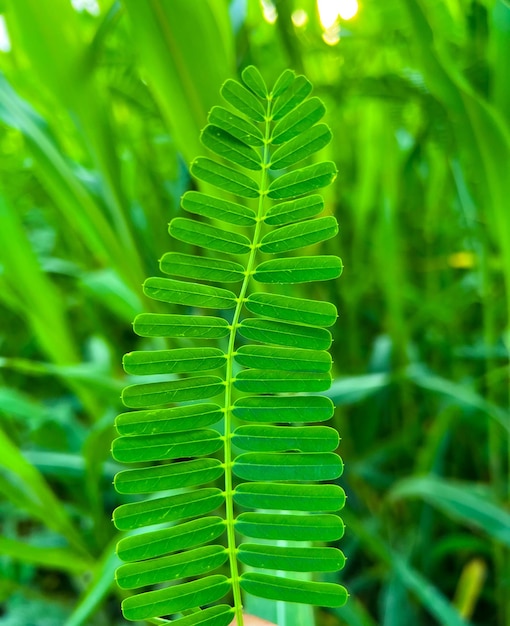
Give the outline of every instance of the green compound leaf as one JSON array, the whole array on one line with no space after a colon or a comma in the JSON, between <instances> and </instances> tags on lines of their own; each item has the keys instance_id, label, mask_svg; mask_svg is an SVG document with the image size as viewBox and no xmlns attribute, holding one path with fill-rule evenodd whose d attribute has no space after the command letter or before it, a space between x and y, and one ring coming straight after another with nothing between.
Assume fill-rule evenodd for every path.
<instances>
[{"instance_id":1,"label":"green compound leaf","mask_svg":"<svg viewBox=\"0 0 510 626\"><path fill-rule=\"evenodd\" d=\"M273 422L292 423L322 422L332 418L334 411L334 406L331 400L324 396L250 396L237 399L233 407L233 413L236 417L245 421L269 423Z\"/></svg>"},{"instance_id":2,"label":"green compound leaf","mask_svg":"<svg viewBox=\"0 0 510 626\"><path fill-rule=\"evenodd\" d=\"M284 510L310 512L335 512L343 508L345 501L345 493L338 485L325 485L289 484L262 482L256 483L244 483L237 486L234 495L234 501L241 506L255 509Z\"/></svg>"},{"instance_id":3,"label":"green compound leaf","mask_svg":"<svg viewBox=\"0 0 510 626\"><path fill-rule=\"evenodd\" d=\"M198 429L190 431L184 431L177 433L121 437L114 440L112 446L112 455L120 462L127 463L175 459L187 457L201 456L205 454L210 454L221 448L222 444L221 437L217 431L209 429Z\"/></svg>"},{"instance_id":4,"label":"green compound leaf","mask_svg":"<svg viewBox=\"0 0 510 626\"><path fill-rule=\"evenodd\" d=\"M272 144L282 144L298 136L305 131L309 129L325 115L325 108L322 102L319 98L313 97L304 102L282 120L275 125L271 139Z\"/></svg>"},{"instance_id":5,"label":"green compound leaf","mask_svg":"<svg viewBox=\"0 0 510 626\"><path fill-rule=\"evenodd\" d=\"M178 217L173 219L169 227L169 233L178 240L205 248L209 250L224 252L235 254L243 254L249 252L251 245L250 240L243 235L236 233L229 232L211 225L199 223L191 219Z\"/></svg>"},{"instance_id":6,"label":"green compound leaf","mask_svg":"<svg viewBox=\"0 0 510 626\"><path fill-rule=\"evenodd\" d=\"M118 568L116 574L117 583L123 589L132 589L187 577L192 577L208 573L224 564L228 557L226 550L220 546L205 546L170 556L124 565Z\"/></svg>"},{"instance_id":7,"label":"green compound leaf","mask_svg":"<svg viewBox=\"0 0 510 626\"><path fill-rule=\"evenodd\" d=\"M322 426L291 427L285 426L247 425L236 428L232 438L233 443L242 450L253 451L268 451L272 452L289 451L314 452L332 452L338 447L339 439L338 433L334 429Z\"/></svg>"},{"instance_id":8,"label":"green compound leaf","mask_svg":"<svg viewBox=\"0 0 510 626\"><path fill-rule=\"evenodd\" d=\"M340 550L333 548L285 547L243 543L239 546L238 553L239 560L244 564L255 568L287 571L310 572L333 572L342 569L345 564L345 557Z\"/></svg>"},{"instance_id":9,"label":"green compound leaf","mask_svg":"<svg viewBox=\"0 0 510 626\"><path fill-rule=\"evenodd\" d=\"M219 489L211 488L205 488L166 497L122 505L115 509L113 519L116 528L120 530L128 530L165 522L169 522L207 514L218 508L224 501L224 495Z\"/></svg>"},{"instance_id":10,"label":"green compound leaf","mask_svg":"<svg viewBox=\"0 0 510 626\"><path fill-rule=\"evenodd\" d=\"M322 372L329 372L331 368L332 362L330 354L326 351L312 350L307 350L299 348L284 348L269 346L248 345L246 346L241 346L235 354L236 361L241 365L252 368L269 369L287 371Z\"/></svg>"},{"instance_id":11,"label":"green compound leaf","mask_svg":"<svg viewBox=\"0 0 510 626\"><path fill-rule=\"evenodd\" d=\"M178 524L164 529L126 537L120 540L117 546L117 554L122 561L130 562L148 559L170 553L195 547L213 540L221 536L226 529L224 520L216 516L210 516Z\"/></svg>"},{"instance_id":12,"label":"green compound leaf","mask_svg":"<svg viewBox=\"0 0 510 626\"><path fill-rule=\"evenodd\" d=\"M226 101L239 111L254 121L262 123L265 119L266 112L260 100L251 92L242 85L236 81L229 79L224 84L221 89L221 94Z\"/></svg>"},{"instance_id":13,"label":"green compound leaf","mask_svg":"<svg viewBox=\"0 0 510 626\"><path fill-rule=\"evenodd\" d=\"M115 422L116 429L119 435L140 435L164 433L171 433L207 427L220 421L224 415L222 409L218 404L208 403L188 405L165 409L155 409L143 411L134 411L118 415Z\"/></svg>"},{"instance_id":14,"label":"green compound leaf","mask_svg":"<svg viewBox=\"0 0 510 626\"><path fill-rule=\"evenodd\" d=\"M326 280L337 278L342 274L343 266L341 259L335 256L313 256L311 257L301 257L281 259L275 259L261 263L256 269L254 277L259 283L267 283L292 284Z\"/></svg>"},{"instance_id":15,"label":"green compound leaf","mask_svg":"<svg viewBox=\"0 0 510 626\"><path fill-rule=\"evenodd\" d=\"M222 379L216 376L203 376L158 383L139 384L126 387L123 391L122 396L122 401L127 407L136 408L140 408L187 401L211 398L221 393L224 389L224 383Z\"/></svg>"},{"instance_id":16,"label":"green compound leaf","mask_svg":"<svg viewBox=\"0 0 510 626\"><path fill-rule=\"evenodd\" d=\"M282 146L274 152L270 166L271 170L280 170L285 169L297 163L325 147L332 140L332 134L328 127L324 124L320 124L311 128L303 134L296 137Z\"/></svg>"},{"instance_id":17,"label":"green compound leaf","mask_svg":"<svg viewBox=\"0 0 510 626\"><path fill-rule=\"evenodd\" d=\"M337 316L336 308L331 303L319 301L302 299L288 296L265 293L253 293L247 298L246 307L249 311L257 315L283 321L295 322L312 326L327 327L331 326L335 323Z\"/></svg>"},{"instance_id":18,"label":"green compound leaf","mask_svg":"<svg viewBox=\"0 0 510 626\"><path fill-rule=\"evenodd\" d=\"M195 316L171 314L160 314L144 313L136 316L133 326L134 332L138 335L144 337L191 338L217 339L228 336L230 332L230 328L228 323L225 319L209 316Z\"/></svg>"},{"instance_id":19,"label":"green compound leaf","mask_svg":"<svg viewBox=\"0 0 510 626\"><path fill-rule=\"evenodd\" d=\"M313 217L321 213L324 208L324 199L320 196L316 194L273 205L268 211L264 219L265 223L269 225L279 225L292 224L303 219Z\"/></svg>"},{"instance_id":20,"label":"green compound leaf","mask_svg":"<svg viewBox=\"0 0 510 626\"><path fill-rule=\"evenodd\" d=\"M146 280L143 286L144 294L153 299L164 302L189 306L199 306L203 308L228 309L236 307L236 297L234 293L225 289L199 284L165 278L153 277Z\"/></svg>"},{"instance_id":21,"label":"green compound leaf","mask_svg":"<svg viewBox=\"0 0 510 626\"><path fill-rule=\"evenodd\" d=\"M343 536L345 527L341 519L337 515L325 514L310 515L254 513L243 513L238 516L235 524L236 530L246 537L269 540L314 541L326 542L339 540Z\"/></svg>"},{"instance_id":22,"label":"green compound leaf","mask_svg":"<svg viewBox=\"0 0 510 626\"><path fill-rule=\"evenodd\" d=\"M262 240L260 246L260 250L265 253L278 253L290 251L326 240L336 235L338 231L338 226L335 218L331 216L327 216L281 227L267 234Z\"/></svg>"},{"instance_id":23,"label":"green compound leaf","mask_svg":"<svg viewBox=\"0 0 510 626\"><path fill-rule=\"evenodd\" d=\"M324 162L316 164L310 165L283 175L273 181L269 187L268 193L268 197L274 199L282 199L293 198L328 185L332 183L336 177L337 171L335 164L332 162Z\"/></svg>"},{"instance_id":24,"label":"green compound leaf","mask_svg":"<svg viewBox=\"0 0 510 626\"><path fill-rule=\"evenodd\" d=\"M142 351L128 353L123 358L123 366L126 373L136 375L162 374L201 371L216 369L225 365L226 357L223 351L216 348L181 348L172 350Z\"/></svg>"},{"instance_id":25,"label":"green compound leaf","mask_svg":"<svg viewBox=\"0 0 510 626\"><path fill-rule=\"evenodd\" d=\"M336 479L343 473L343 464L338 455L330 453L257 453L245 453L238 456L234 461L233 470L234 474L240 478L256 481L262 480L324 481Z\"/></svg>"},{"instance_id":26,"label":"green compound leaf","mask_svg":"<svg viewBox=\"0 0 510 626\"><path fill-rule=\"evenodd\" d=\"M254 149L221 128L209 123L202 132L201 140L204 145L216 154L224 158L233 163L236 163L248 169L257 171L262 169L262 163L261 156Z\"/></svg>"},{"instance_id":27,"label":"green compound leaf","mask_svg":"<svg viewBox=\"0 0 510 626\"><path fill-rule=\"evenodd\" d=\"M162 272L171 275L191 279L195 279L213 282L233 283L238 282L244 279L245 273L244 267L238 263L221 259L206 257L197 257L192 255L171 252L164 254L160 262L160 268Z\"/></svg>"},{"instance_id":28,"label":"green compound leaf","mask_svg":"<svg viewBox=\"0 0 510 626\"><path fill-rule=\"evenodd\" d=\"M208 122L221 128L246 144L259 147L264 145L264 137L261 131L251 122L220 106L214 106L211 110L208 117Z\"/></svg>"},{"instance_id":29,"label":"green compound leaf","mask_svg":"<svg viewBox=\"0 0 510 626\"><path fill-rule=\"evenodd\" d=\"M255 596L287 602L302 602L305 598L307 604L328 607L336 607L343 606L347 600L348 594L344 587L331 583L324 583L296 580L257 573L248 572L241 576L241 587L247 592Z\"/></svg>"},{"instance_id":30,"label":"green compound leaf","mask_svg":"<svg viewBox=\"0 0 510 626\"><path fill-rule=\"evenodd\" d=\"M158 616L171 614L217 601L227 594L231 586L227 577L220 575L208 576L208 577L159 590L151 591L127 598L122 603L122 608L125 618L134 621L148 619ZM190 622L193 624L198 622Z\"/></svg>"},{"instance_id":31,"label":"green compound leaf","mask_svg":"<svg viewBox=\"0 0 510 626\"><path fill-rule=\"evenodd\" d=\"M326 350L331 346L332 340L331 333L325 329L263 319L253 318L246 318L241 324L238 329L240 335L244 338L263 343L293 347Z\"/></svg>"},{"instance_id":32,"label":"green compound leaf","mask_svg":"<svg viewBox=\"0 0 510 626\"><path fill-rule=\"evenodd\" d=\"M188 191L181 197L181 204L182 208L190 213L216 219L233 225L248 226L255 224L256 220L256 214L249 208L239 204L199 192L193 191Z\"/></svg>"},{"instance_id":33,"label":"green compound leaf","mask_svg":"<svg viewBox=\"0 0 510 626\"><path fill-rule=\"evenodd\" d=\"M138 378L122 392L122 401L134 411L121 413L115 421L119 436L112 444L113 458L127 466L115 476L115 489L128 500L114 511L114 526L128 534L118 542L118 557L126 563L117 569L118 586L133 593L121 603L125 620L160 622L171 620L177 626L229 626L235 620L242 622L242 592L282 602L304 602L334 607L343 604L348 594L338 585L242 572L242 567L291 572L338 572L345 562L340 550L308 543L338 541L345 529L336 512L344 506L345 492L335 482L344 468L336 450L340 439L335 429L320 425L333 417L333 402L319 393L331 387L330 327L337 321L337 309L328 302L310 299L304 288L293 291L291 285L336 279L343 272L340 258L323 254L321 243L336 235L338 228L333 215L323 215L324 201L315 191L335 180L336 166L316 158L331 139L330 129L320 121L326 110L306 78L286 69L270 92L258 70L251 66L243 69L242 83L228 79L221 90L228 106L213 106L200 139L209 156L198 156L189 168L197 183L218 192L186 191L180 205L189 217L175 217L168 226L173 248L160 259L160 271L170 277L149 277L143 287L145 295L164 304L135 318L134 332L145 339L123 358L124 371ZM236 606L213 606L226 594ZM252 542L236 545L240 534ZM313 257L305 253L308 246L315 246Z\"/></svg>"},{"instance_id":34,"label":"green compound leaf","mask_svg":"<svg viewBox=\"0 0 510 626\"><path fill-rule=\"evenodd\" d=\"M251 178L234 169L214 161L205 157L198 157L191 166L190 170L193 176L218 188L242 197L251 198L258 198L260 194L258 184Z\"/></svg>"},{"instance_id":35,"label":"green compound leaf","mask_svg":"<svg viewBox=\"0 0 510 626\"><path fill-rule=\"evenodd\" d=\"M216 459L203 458L194 460L175 463L140 469L128 470L120 472L116 475L114 483L117 491L124 494L131 493L153 493L170 489L201 485L215 480L223 475L224 471L221 462Z\"/></svg>"}]
</instances>

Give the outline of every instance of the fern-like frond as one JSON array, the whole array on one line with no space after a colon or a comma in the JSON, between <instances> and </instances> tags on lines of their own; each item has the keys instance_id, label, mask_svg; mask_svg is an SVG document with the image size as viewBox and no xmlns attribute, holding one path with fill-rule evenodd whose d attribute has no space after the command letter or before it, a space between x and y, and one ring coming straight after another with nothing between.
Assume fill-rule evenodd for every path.
<instances>
[{"instance_id":1,"label":"fern-like frond","mask_svg":"<svg viewBox=\"0 0 510 626\"><path fill-rule=\"evenodd\" d=\"M166 252L159 264L164 277L147 278L143 291L148 297L173 305L171 314L139 314L133 326L138 336L173 339L172 349L133 352L124 356L124 371L135 376L159 376L156 380L127 387L122 394L125 405L136 410L119 415L116 422L119 438L113 443L113 455L118 461L137 465L116 475L115 486L119 493L141 496L140 500L121 505L114 512L115 526L131 533L119 542L118 555L125 563L116 571L119 587L135 592L123 601L124 616L130 620L150 620L183 614L172 623L182 626L228 626L235 616L242 626L242 592L278 601L299 602L332 607L344 604L348 594L341 585L296 577L292 572L336 572L344 566L344 555L336 548L309 544L340 540L344 526L337 514L345 502L344 492L335 482L343 472L336 430L320 424L333 417L333 403L321 394L331 385L330 328L338 317L332 303L289 295L288 285L335 279L343 272L340 258L329 255L307 255L305 248L337 236L336 218L323 214L324 200L315 192L335 180L335 163L316 161L313 156L331 141L331 130L321 120L326 110L307 79L286 70L270 92L257 69L248 66L242 74L243 84L229 79L220 91L230 107L214 106L200 138L210 155L198 157L191 165L192 176L219 190L217 196L189 190L180 203L189 217L175 217L169 225L170 236L186 245L188 252ZM233 605L214 603L231 596Z\"/></svg>"}]
</instances>

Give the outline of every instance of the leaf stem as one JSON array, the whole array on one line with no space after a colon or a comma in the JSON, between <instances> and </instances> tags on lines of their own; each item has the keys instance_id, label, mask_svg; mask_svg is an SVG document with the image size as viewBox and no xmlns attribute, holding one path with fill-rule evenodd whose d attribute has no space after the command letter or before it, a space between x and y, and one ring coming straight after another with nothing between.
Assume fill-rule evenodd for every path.
<instances>
[{"instance_id":1,"label":"leaf stem","mask_svg":"<svg viewBox=\"0 0 510 626\"><path fill-rule=\"evenodd\" d=\"M244 626L242 610L243 606L239 581L240 579L237 561L234 522L233 484L232 469L233 464L231 438L232 432L232 388L234 379L233 366L233 356L239 321L252 272L255 266L256 256L261 232L267 181L267 171L269 163L270 116L272 100L268 97L267 104L264 137L263 159L257 215L257 219L250 253L245 270L245 277L242 284L232 322L227 353L227 368L225 382L225 443L224 450L226 509L227 538L236 622L238 626Z\"/></svg>"}]
</instances>

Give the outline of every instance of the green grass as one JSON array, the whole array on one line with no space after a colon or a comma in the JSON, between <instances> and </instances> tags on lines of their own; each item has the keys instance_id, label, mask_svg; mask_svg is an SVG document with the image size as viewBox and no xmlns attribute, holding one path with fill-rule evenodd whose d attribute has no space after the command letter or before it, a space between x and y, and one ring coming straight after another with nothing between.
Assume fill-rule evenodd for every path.
<instances>
[{"instance_id":1,"label":"green grass","mask_svg":"<svg viewBox=\"0 0 510 626\"><path fill-rule=\"evenodd\" d=\"M166 228L172 218L181 216L179 197L193 186L186 164L203 152L197 141L222 82L254 62L270 83L288 66L306 74L325 103L334 141L323 150L324 159L336 162L340 175L325 193L325 213L337 216L340 235L310 248L314 255L338 254L346 267L341 281L298 285L290 295L335 303L340 313L332 347L334 381L329 394L338 408L333 419L346 467L341 483L348 493L342 549L349 559L340 577L352 596L345 608L316 611L316 626L467 624L505 626L510 622L508 513L509 481L509 405L510 219L508 210L510 137L508 66L510 8L504 0L433 2L429 0L365 1L353 21L341 21L338 45L326 45L313 0L277 1L279 18L273 25L264 19L259 3L173 0L99 2L99 15L74 11L67 0L19 0L2 4L12 49L1 54L0 132L0 416L2 455L0 470L0 597L5 606L0 624L54 624L108 626L124 623L118 607L125 594L114 586L116 532L111 522L112 510L130 499L115 493L111 481L120 468L110 457L114 417L120 410L120 390L128 382L120 364L127 351L187 347L152 337L136 337L129 326L136 313L163 313L163 305L142 296L142 280L158 273L157 260L167 252L194 253L192 244L171 242ZM251 597L246 608L281 625L309 624L311 617L300 605L277 608ZM297 28L289 16L298 7L307 11L308 23ZM336 575L324 574L324 582L338 582Z\"/></svg>"}]
</instances>

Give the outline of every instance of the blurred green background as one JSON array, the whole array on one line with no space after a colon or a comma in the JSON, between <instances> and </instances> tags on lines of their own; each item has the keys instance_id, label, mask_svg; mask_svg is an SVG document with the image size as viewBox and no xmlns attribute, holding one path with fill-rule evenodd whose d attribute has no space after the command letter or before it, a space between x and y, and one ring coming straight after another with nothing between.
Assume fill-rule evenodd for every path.
<instances>
[{"instance_id":1,"label":"blurred green background","mask_svg":"<svg viewBox=\"0 0 510 626\"><path fill-rule=\"evenodd\" d=\"M341 482L349 496L344 516L348 531L340 544L349 561L340 578L352 595L345 609L316 612L317 626L510 625L509 393L510 231L510 4L505 0L359 0L200 0L3 0L0 4L0 576L0 626L116 626L124 623L118 607L121 594L113 586L115 531L110 521L112 509L122 501L110 483L117 468L109 456L114 417L120 410L119 394L126 381L120 365L122 353L151 344L132 335L131 320L142 310L165 310L141 296L143 278L158 273L157 260L170 246L166 223L179 212L179 196L192 185L186 164L203 151L197 139L222 82L253 62L270 84L286 66L305 73L327 105L334 141L324 152L337 163L340 175L326 193L327 206L338 218L341 236L321 249L342 256L346 270L339 281L301 293L332 300L340 310L333 349L335 380L331 390L346 470Z\"/></svg>"}]
</instances>

